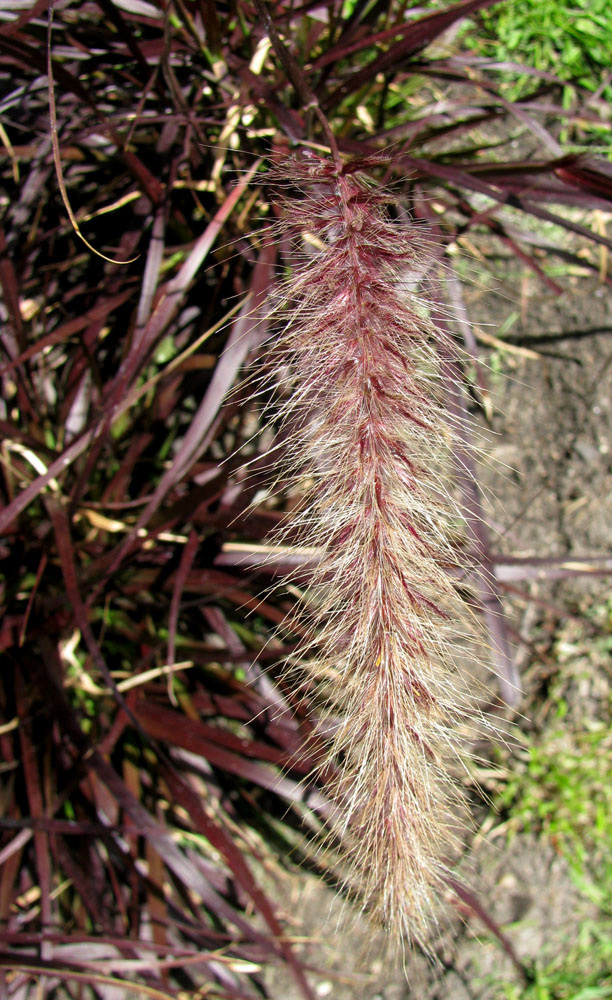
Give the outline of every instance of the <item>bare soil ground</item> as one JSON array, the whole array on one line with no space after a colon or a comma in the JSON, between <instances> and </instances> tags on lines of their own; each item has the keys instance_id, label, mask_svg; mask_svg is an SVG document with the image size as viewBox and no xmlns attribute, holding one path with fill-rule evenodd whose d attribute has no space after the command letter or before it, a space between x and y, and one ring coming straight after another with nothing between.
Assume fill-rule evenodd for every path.
<instances>
[{"instance_id":1,"label":"bare soil ground","mask_svg":"<svg viewBox=\"0 0 612 1000\"><path fill-rule=\"evenodd\" d=\"M526 274L520 284L514 279L479 282L465 292L471 319L478 327L492 334L514 315L509 337L515 350L488 349L482 353L492 366L487 375L494 415L488 451L492 461L482 468L496 552L515 555L571 555L574 561L592 555L611 555L610 516L612 497L612 296L597 280L564 278L567 293L560 298ZM403 961L387 956L384 936L357 914L348 924L338 923L343 904L318 881L309 875L287 874L283 905L296 938L304 938L304 956L317 970L312 977L317 995L345 1000L493 1000L504 995L500 984L522 982L509 959L478 918L450 907L437 950L440 963L435 967L421 954L408 953ZM476 826L486 818L483 829L471 837L458 871L511 940L522 961L549 960L564 952L594 908L577 891L566 861L547 838L521 832L510 841L483 805L477 807ZM526 692L516 725L527 731L544 731L554 715L548 694L550 677L558 668L552 651L566 629L581 634L580 619L569 618L607 597L607 577L584 576L563 580L515 580L512 585L522 593L508 596L507 609L511 626L522 641L515 646ZM569 676L565 693L569 718L580 725L607 715L612 683L612 669L606 658L588 654L588 641L579 670ZM273 1000L293 1000L293 988L281 970L268 981Z\"/></svg>"}]
</instances>

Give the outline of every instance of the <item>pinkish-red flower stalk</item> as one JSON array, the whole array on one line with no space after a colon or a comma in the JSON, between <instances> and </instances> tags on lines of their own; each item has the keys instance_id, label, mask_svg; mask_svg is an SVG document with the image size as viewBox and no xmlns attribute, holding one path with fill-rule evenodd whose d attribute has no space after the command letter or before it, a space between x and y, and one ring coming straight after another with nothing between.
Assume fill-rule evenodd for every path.
<instances>
[{"instance_id":1,"label":"pinkish-red flower stalk","mask_svg":"<svg viewBox=\"0 0 612 1000\"><path fill-rule=\"evenodd\" d=\"M446 488L444 469L453 433L443 409L436 333L412 287L414 276L428 264L428 251L420 235L389 217L390 196L373 186L355 166L308 155L284 168L284 183L300 193L285 198L286 223L303 257L282 290L282 333L273 348L282 377L279 403L287 434L284 448L290 473L304 485L303 498L284 529L281 540L318 550L313 582L304 595L299 618L311 635L300 650L300 664L326 699L334 724L328 760L338 776L334 792L349 846L350 884L359 887L366 909L401 938L425 941L445 874L444 856L450 853L454 796L448 761L456 754L455 730L462 703L449 649L462 628L461 605L445 568L452 560L448 539L450 519L457 515Z\"/></svg>"}]
</instances>

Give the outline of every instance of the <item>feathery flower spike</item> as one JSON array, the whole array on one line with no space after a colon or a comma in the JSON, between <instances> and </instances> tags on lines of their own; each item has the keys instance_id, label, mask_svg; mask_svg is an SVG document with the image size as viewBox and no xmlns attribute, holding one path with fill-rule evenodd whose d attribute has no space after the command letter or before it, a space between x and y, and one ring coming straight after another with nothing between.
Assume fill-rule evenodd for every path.
<instances>
[{"instance_id":1,"label":"feathery flower spike","mask_svg":"<svg viewBox=\"0 0 612 1000\"><path fill-rule=\"evenodd\" d=\"M372 185L361 172L364 163L342 165L309 153L282 166L278 182L301 193L285 197L286 225L305 257L282 289L282 331L272 348L281 380L277 398L286 431L284 475L308 482L305 493L278 540L316 548L320 556L299 613L311 636L300 649L300 666L325 694L334 724L329 757L337 773L334 793L349 845L350 881L361 889L365 908L399 937L426 941L446 869L442 860L452 846L452 809L457 800L447 766L456 752L454 734L463 703L449 651L449 637L460 631L465 612L445 568L453 559L448 542L449 519L457 514L443 481L452 430L443 408L435 330L411 288L412 279L430 259L422 236L389 217L390 196Z\"/></svg>"}]
</instances>

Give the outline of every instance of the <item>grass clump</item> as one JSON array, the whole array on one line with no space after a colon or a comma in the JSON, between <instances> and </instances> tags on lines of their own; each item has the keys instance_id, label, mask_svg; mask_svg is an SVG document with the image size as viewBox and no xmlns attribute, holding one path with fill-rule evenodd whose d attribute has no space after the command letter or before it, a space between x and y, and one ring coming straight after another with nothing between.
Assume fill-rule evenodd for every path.
<instances>
[{"instance_id":1,"label":"grass clump","mask_svg":"<svg viewBox=\"0 0 612 1000\"><path fill-rule=\"evenodd\" d=\"M545 75L551 74L564 83L564 106L569 106L575 99L577 86L585 89L603 101L610 102L612 97L609 50L609 41L612 36L612 10L606 0L575 0L570 4L552 0L526 0L522 3L500 3L478 14L476 31L473 27L464 40L485 56L499 62L515 63L516 70L506 77L507 94L511 100L521 99L534 90L534 77L527 72L521 72L520 66L529 67Z\"/></svg>"},{"instance_id":2,"label":"grass clump","mask_svg":"<svg viewBox=\"0 0 612 1000\"><path fill-rule=\"evenodd\" d=\"M592 730L577 733L560 728L546 736L543 741L528 747L524 756L513 769L496 804L510 816L509 823L511 830L534 831L546 836L567 859L573 872L583 882L592 873L592 860L602 861L612 867L612 734L605 726L597 724ZM612 910L612 896L607 889L608 901L605 905Z\"/></svg>"},{"instance_id":3,"label":"grass clump","mask_svg":"<svg viewBox=\"0 0 612 1000\"><path fill-rule=\"evenodd\" d=\"M566 953L552 962L540 967L536 965L531 972L530 980L526 986L505 986L499 997L505 1000L606 1000L612 996L612 920L603 927L601 923L589 922L580 927L577 942L568 949Z\"/></svg>"}]
</instances>

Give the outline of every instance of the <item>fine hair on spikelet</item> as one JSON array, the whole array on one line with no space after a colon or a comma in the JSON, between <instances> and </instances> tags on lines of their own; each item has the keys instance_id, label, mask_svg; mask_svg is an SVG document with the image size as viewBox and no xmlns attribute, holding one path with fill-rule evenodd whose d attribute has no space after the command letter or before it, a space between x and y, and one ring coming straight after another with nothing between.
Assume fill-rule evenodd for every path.
<instances>
[{"instance_id":1,"label":"fine hair on spikelet","mask_svg":"<svg viewBox=\"0 0 612 1000\"><path fill-rule=\"evenodd\" d=\"M427 942L447 871L445 859L453 853L459 797L451 776L459 745L457 730L469 709L452 651L462 640L467 612L448 571L457 562L450 540L459 515L448 485L453 426L445 407L438 333L415 289L414 277L428 268L432 257L421 229L397 217L394 199L363 173L373 163L345 162L307 152L288 160L274 171L271 183L282 212L284 245L294 262L271 311L275 329L262 364L273 387L273 407L282 442L276 488L301 485L301 497L277 534L276 542L316 552L309 583L292 623L302 638L296 658L299 673L324 704L328 752L320 767L329 776L347 851L349 886L358 886L364 908L398 940Z\"/></svg>"}]
</instances>

